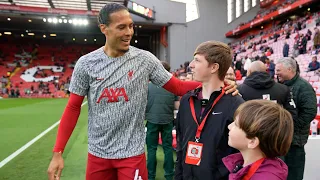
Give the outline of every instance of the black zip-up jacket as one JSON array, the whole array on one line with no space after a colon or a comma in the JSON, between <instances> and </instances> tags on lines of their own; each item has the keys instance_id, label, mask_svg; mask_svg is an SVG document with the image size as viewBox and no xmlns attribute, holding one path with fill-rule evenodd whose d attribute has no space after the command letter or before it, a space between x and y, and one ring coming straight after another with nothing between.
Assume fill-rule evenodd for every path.
<instances>
[{"instance_id":1,"label":"black zip-up jacket","mask_svg":"<svg viewBox=\"0 0 320 180\"><path fill-rule=\"evenodd\" d=\"M202 107L201 102L197 97L198 93L202 90L199 88L191 92L190 92L183 96L180 102L179 112L177 116L176 133L177 131L177 157L175 173L175 180L227 180L229 172L222 162L222 158L236 152L236 150L228 146L228 135L229 131L227 126L233 122L233 116L235 111L244 100L239 95L233 96L230 94L226 95L224 94L214 107L208 116L204 128L203 128L199 142L203 143L202 158L199 166L191 165L185 163L188 141L195 141L196 132L198 127L192 116L189 100L192 95L194 101L195 111L198 123L201 124L200 116ZM208 103L202 115L204 117L211 107L215 99L220 95L221 91L217 91L212 93Z\"/></svg>"},{"instance_id":2,"label":"black zip-up jacket","mask_svg":"<svg viewBox=\"0 0 320 180\"><path fill-rule=\"evenodd\" d=\"M289 88L285 85L278 83L275 82L267 72L252 72L239 87L239 92L242 96L242 98L246 101L256 99L263 99L267 97L269 97L271 101L275 101L279 104L283 106L284 108L290 112L294 121L297 119L297 111L295 102L294 102L292 93Z\"/></svg>"}]
</instances>

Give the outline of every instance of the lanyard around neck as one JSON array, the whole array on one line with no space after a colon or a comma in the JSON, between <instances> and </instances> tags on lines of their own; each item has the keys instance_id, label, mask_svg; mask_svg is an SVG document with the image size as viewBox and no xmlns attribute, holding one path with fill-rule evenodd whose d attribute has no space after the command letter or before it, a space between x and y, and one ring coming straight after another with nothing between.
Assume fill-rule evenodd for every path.
<instances>
[{"instance_id":1,"label":"lanyard around neck","mask_svg":"<svg viewBox=\"0 0 320 180\"><path fill-rule=\"evenodd\" d=\"M222 88L222 90L220 94L214 101L210 109L202 120L201 124L199 126L199 124L196 117L194 103L193 97L190 97L190 105L191 111L193 118L197 125L198 126L195 138L197 143L198 141L199 143L199 141L201 134L201 133L203 129L208 116L212 110L213 108L220 99L221 99L225 92L224 88Z\"/></svg>"}]
</instances>

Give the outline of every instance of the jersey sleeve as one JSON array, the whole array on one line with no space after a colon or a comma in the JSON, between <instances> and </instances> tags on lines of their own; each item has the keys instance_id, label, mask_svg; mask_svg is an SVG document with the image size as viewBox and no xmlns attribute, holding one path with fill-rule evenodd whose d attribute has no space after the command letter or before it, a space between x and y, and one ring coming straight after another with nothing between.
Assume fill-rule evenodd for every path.
<instances>
[{"instance_id":1,"label":"jersey sleeve","mask_svg":"<svg viewBox=\"0 0 320 180\"><path fill-rule=\"evenodd\" d=\"M168 82L172 76L173 75L164 68L159 60L159 59L149 52L148 52L147 56L151 67L151 71L149 73L149 78L152 83L159 86L162 86Z\"/></svg>"},{"instance_id":2,"label":"jersey sleeve","mask_svg":"<svg viewBox=\"0 0 320 180\"><path fill-rule=\"evenodd\" d=\"M54 152L63 152L66 145L75 127L79 117L81 109L81 103L83 102L84 96L79 96L75 94L71 93L66 107L61 119L60 124L58 130L56 141L53 151Z\"/></svg>"},{"instance_id":3,"label":"jersey sleeve","mask_svg":"<svg viewBox=\"0 0 320 180\"><path fill-rule=\"evenodd\" d=\"M200 82L190 81L182 81L177 78L173 76L172 76L170 80L163 86L163 88L172 93L179 96L182 96L188 92L188 91L193 90L200 86L201 84Z\"/></svg>"},{"instance_id":4,"label":"jersey sleeve","mask_svg":"<svg viewBox=\"0 0 320 180\"><path fill-rule=\"evenodd\" d=\"M78 95L82 96L86 96L88 92L89 88L89 75L88 75L86 66L85 59L84 57L81 57L76 64L74 70L72 74L69 90L71 92Z\"/></svg>"}]
</instances>

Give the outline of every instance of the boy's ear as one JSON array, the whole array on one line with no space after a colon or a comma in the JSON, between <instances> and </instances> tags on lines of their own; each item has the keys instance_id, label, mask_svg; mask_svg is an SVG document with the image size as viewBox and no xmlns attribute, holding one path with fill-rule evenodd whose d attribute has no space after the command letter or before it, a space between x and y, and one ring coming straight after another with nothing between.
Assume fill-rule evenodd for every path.
<instances>
[{"instance_id":1,"label":"boy's ear","mask_svg":"<svg viewBox=\"0 0 320 180\"><path fill-rule=\"evenodd\" d=\"M211 73L213 74L217 72L218 72L219 68L219 64L217 63L213 63L215 64L211 64Z\"/></svg>"},{"instance_id":2,"label":"boy's ear","mask_svg":"<svg viewBox=\"0 0 320 180\"><path fill-rule=\"evenodd\" d=\"M258 138L257 137L253 137L255 138L249 139L248 147L249 149L253 149L259 146L260 142Z\"/></svg>"}]
</instances>

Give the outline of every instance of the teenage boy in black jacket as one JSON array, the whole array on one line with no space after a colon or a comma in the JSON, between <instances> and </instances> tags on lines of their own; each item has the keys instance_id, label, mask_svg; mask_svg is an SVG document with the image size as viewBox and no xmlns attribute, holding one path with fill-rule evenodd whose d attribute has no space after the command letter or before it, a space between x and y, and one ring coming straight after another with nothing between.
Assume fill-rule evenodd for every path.
<instances>
[{"instance_id":1,"label":"teenage boy in black jacket","mask_svg":"<svg viewBox=\"0 0 320 180\"><path fill-rule=\"evenodd\" d=\"M175 176L175 180L215 180L228 179L229 172L222 162L222 158L228 156L236 151L228 145L228 125L233 122L233 114L240 104L245 101L239 95L235 96L224 93L224 78L232 60L232 51L226 44L215 41L209 41L203 43L198 46L194 54L194 59L189 65L196 81L202 82L202 86L183 96L180 102L179 112L177 116L177 123L176 127L178 144L177 149L177 158Z\"/></svg>"}]
</instances>

